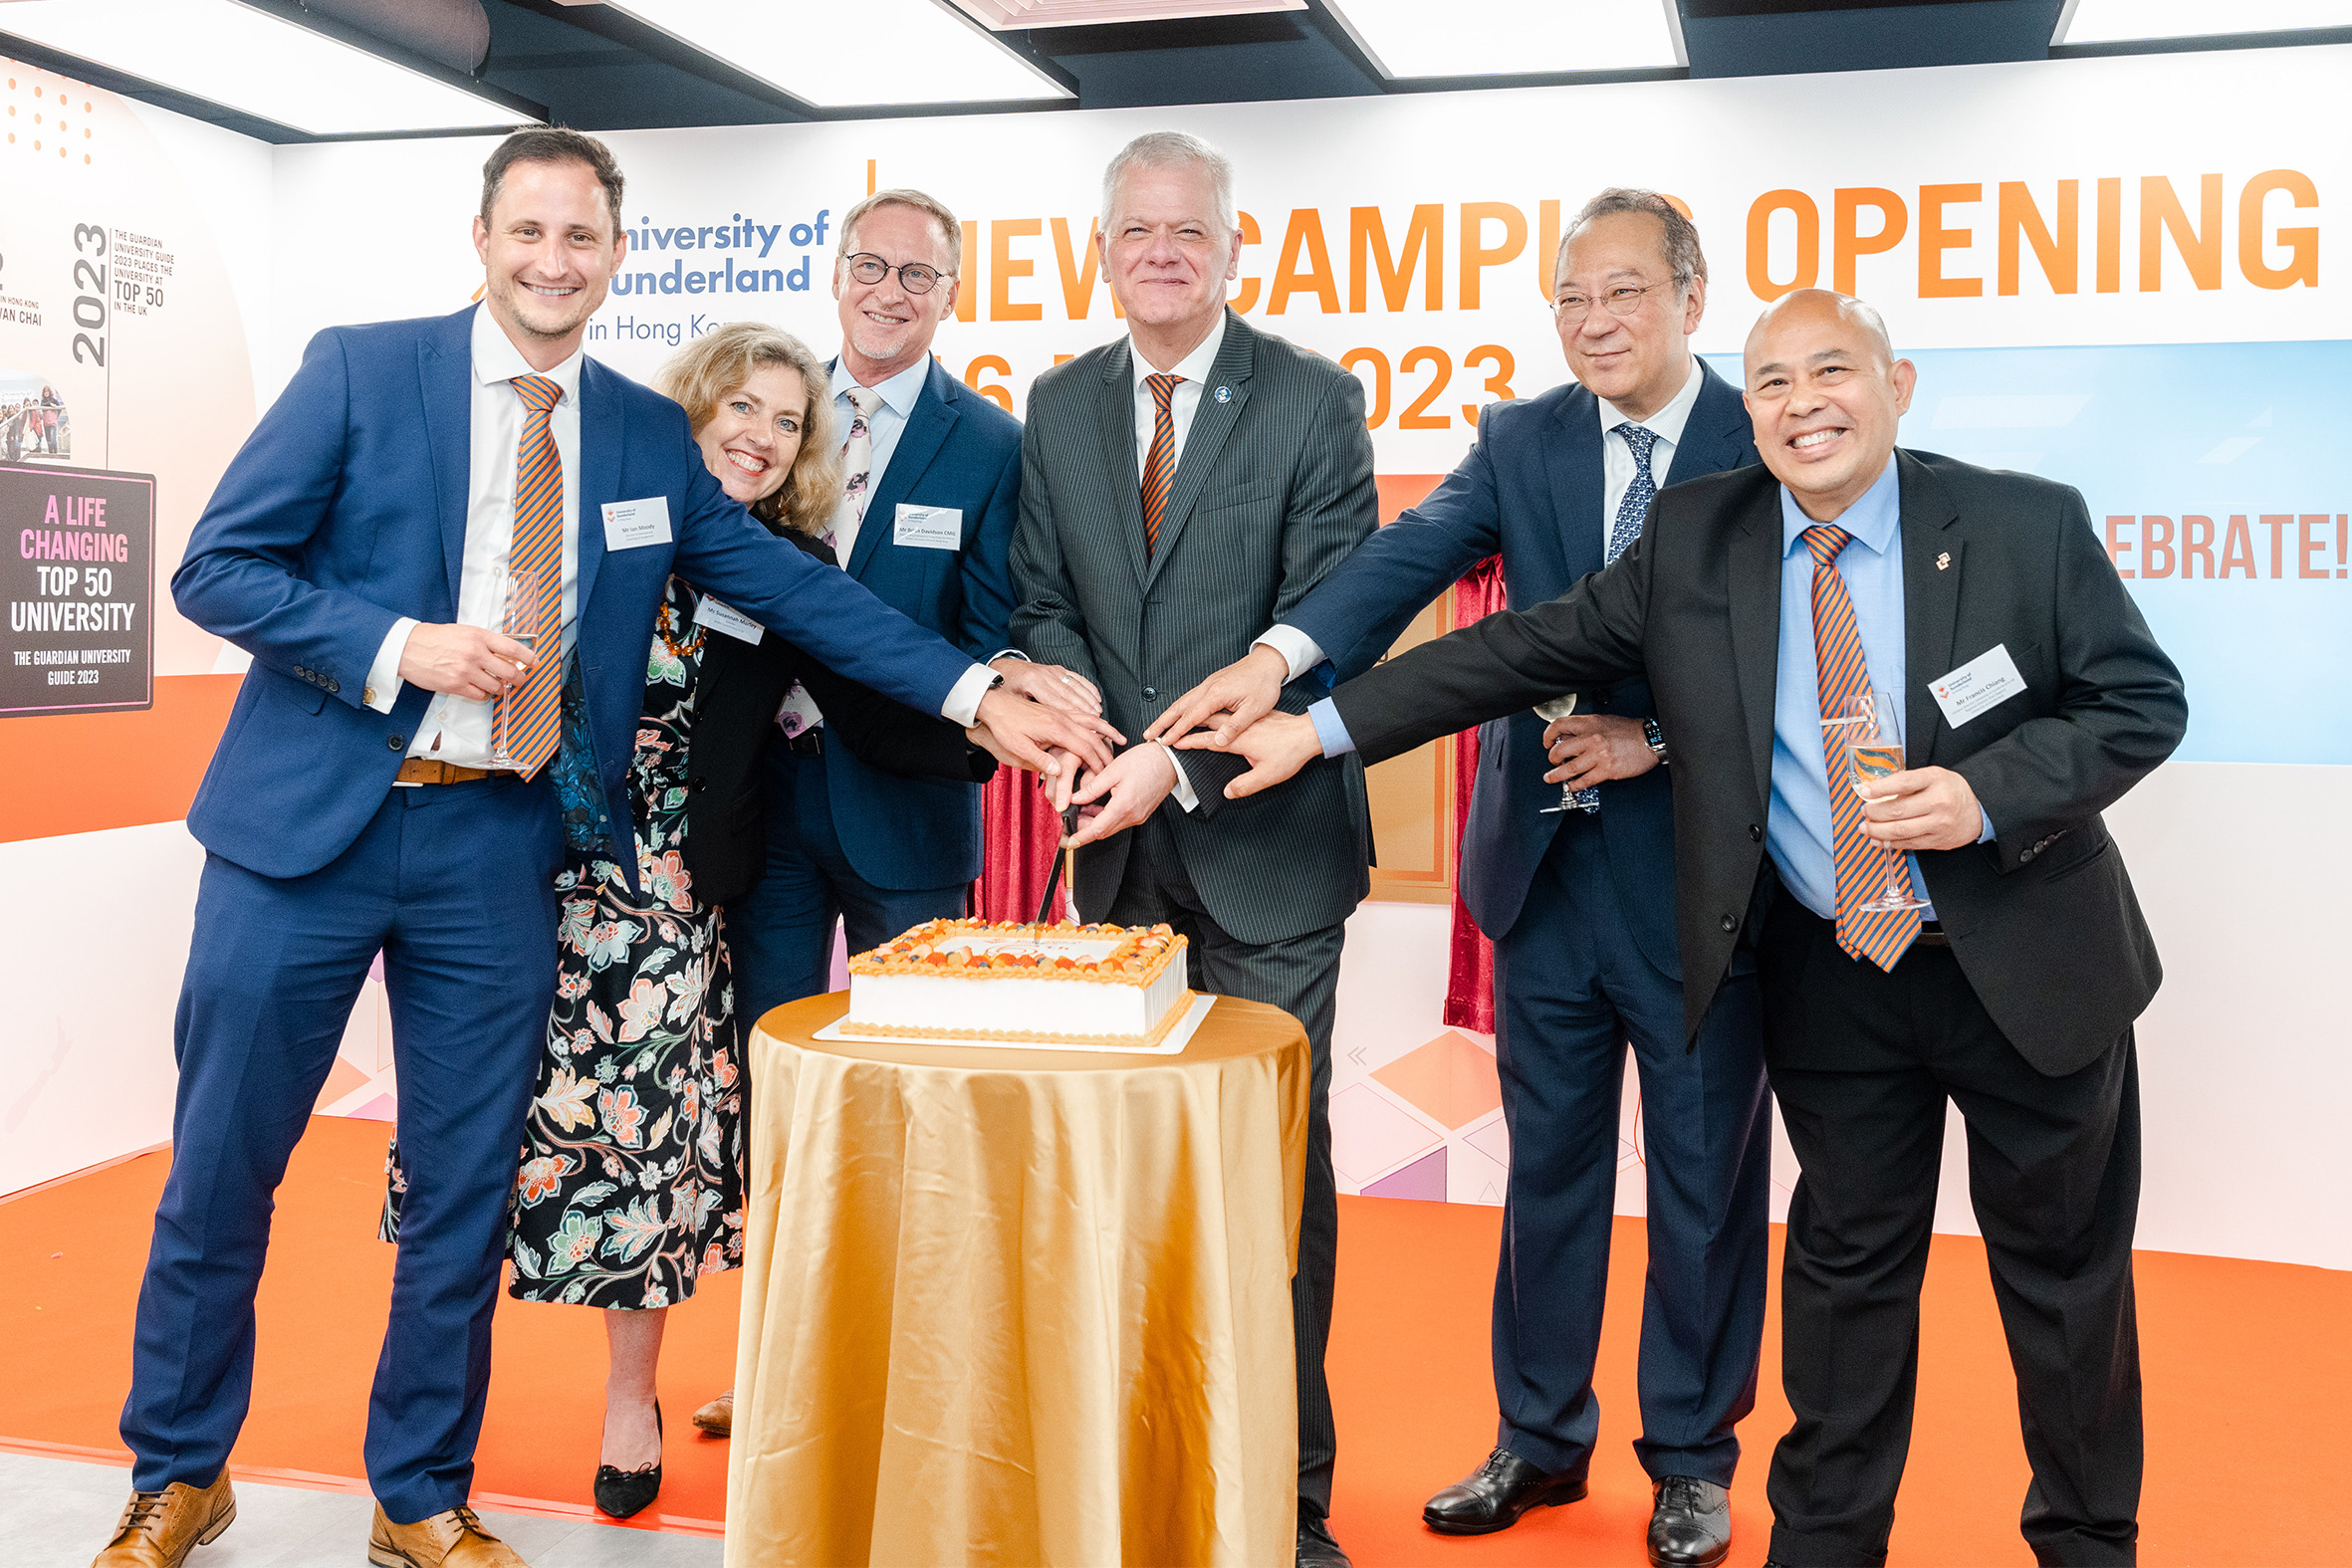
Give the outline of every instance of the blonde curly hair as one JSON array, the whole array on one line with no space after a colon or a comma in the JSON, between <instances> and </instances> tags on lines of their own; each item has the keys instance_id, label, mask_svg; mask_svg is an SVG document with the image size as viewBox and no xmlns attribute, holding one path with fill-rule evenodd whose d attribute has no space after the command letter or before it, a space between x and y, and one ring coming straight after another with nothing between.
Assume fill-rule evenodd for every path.
<instances>
[{"instance_id":1,"label":"blonde curly hair","mask_svg":"<svg viewBox=\"0 0 2352 1568\"><path fill-rule=\"evenodd\" d=\"M729 395L744 388L759 369L770 365L792 368L801 375L807 398L801 444L784 485L749 508L753 515L773 530L819 536L836 511L845 486L826 367L801 339L770 325L746 322L726 325L689 342L662 364L651 382L656 390L682 405L697 436Z\"/></svg>"}]
</instances>

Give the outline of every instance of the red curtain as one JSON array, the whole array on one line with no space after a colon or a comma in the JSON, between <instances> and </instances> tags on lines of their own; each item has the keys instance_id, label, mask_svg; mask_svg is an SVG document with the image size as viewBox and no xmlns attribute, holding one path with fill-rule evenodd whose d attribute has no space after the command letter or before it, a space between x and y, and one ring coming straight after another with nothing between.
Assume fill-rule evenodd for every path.
<instances>
[{"instance_id":1,"label":"red curtain","mask_svg":"<svg viewBox=\"0 0 2352 1568\"><path fill-rule=\"evenodd\" d=\"M1495 1029L1493 946L1470 918L1460 896L1460 852L1458 839L1450 950L1450 968L1443 1022L1491 1034ZM1456 630L1507 606L1501 557L1487 558L1456 583L1452 600L1452 625ZM1466 823L1480 760L1479 731L1471 728L1455 738L1455 816L1457 823Z\"/></svg>"},{"instance_id":2,"label":"red curtain","mask_svg":"<svg viewBox=\"0 0 2352 1568\"><path fill-rule=\"evenodd\" d=\"M1062 828L1034 773L1002 766L983 787L984 858L982 872L972 887L972 910L979 919L1030 922L1036 917ZM1069 906L1065 872L1064 884L1057 893L1053 918L1066 918Z\"/></svg>"}]
</instances>

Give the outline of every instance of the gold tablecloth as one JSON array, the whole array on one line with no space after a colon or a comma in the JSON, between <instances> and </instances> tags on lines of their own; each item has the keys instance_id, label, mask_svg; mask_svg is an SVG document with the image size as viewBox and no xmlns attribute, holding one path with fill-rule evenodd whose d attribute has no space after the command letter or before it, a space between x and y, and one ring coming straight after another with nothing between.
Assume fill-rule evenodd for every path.
<instances>
[{"instance_id":1,"label":"gold tablecloth","mask_svg":"<svg viewBox=\"0 0 2352 1568\"><path fill-rule=\"evenodd\" d=\"M1290 1561L1295 1527L1295 1396L1289 1279L1295 1262L1310 1059L1301 1027L1279 1008L1220 998L1182 1053L1162 1056L812 1040L846 1009L842 993L771 1010L750 1037L752 1100L745 1274L728 1496L727 1568L779 1565L1262 1566Z\"/></svg>"}]
</instances>

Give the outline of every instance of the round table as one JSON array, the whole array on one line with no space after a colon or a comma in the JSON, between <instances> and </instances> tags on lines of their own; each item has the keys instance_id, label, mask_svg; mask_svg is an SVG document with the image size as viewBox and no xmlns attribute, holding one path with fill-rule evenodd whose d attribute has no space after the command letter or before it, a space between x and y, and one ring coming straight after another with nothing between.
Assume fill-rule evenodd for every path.
<instances>
[{"instance_id":1,"label":"round table","mask_svg":"<svg viewBox=\"0 0 2352 1568\"><path fill-rule=\"evenodd\" d=\"M744 1282L727 1512L727 1565L1259 1565L1290 1561L1295 1528L1295 1401L1291 1300L1305 1146L1309 1048L1298 1022L1275 1008L1221 997L1180 1054L1147 1055L813 1039L847 1008L842 992L773 1009L750 1035L751 1112Z\"/></svg>"}]
</instances>

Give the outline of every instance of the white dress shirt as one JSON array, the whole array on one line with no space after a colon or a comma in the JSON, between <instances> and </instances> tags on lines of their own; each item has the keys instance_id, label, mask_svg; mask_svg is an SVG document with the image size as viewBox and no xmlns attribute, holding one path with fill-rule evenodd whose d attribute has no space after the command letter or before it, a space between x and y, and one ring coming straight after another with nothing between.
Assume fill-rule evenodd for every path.
<instances>
[{"instance_id":1,"label":"white dress shirt","mask_svg":"<svg viewBox=\"0 0 2352 1568\"><path fill-rule=\"evenodd\" d=\"M1649 465L1654 487L1663 489L1676 450L1704 380L1701 363L1694 354L1687 379L1674 398L1646 420L1632 421L1607 400L1595 398L1602 435L1604 492L1600 519L1603 552L1618 510L1635 479L1635 464L1630 445L1617 427L1628 422L1642 423L1656 436ZM1294 627L1280 623L1255 640L1285 656L1293 680L1323 661L1324 653L1310 637Z\"/></svg>"},{"instance_id":2,"label":"white dress shirt","mask_svg":"<svg viewBox=\"0 0 2352 1568\"><path fill-rule=\"evenodd\" d=\"M483 306L477 308L471 335L472 380L467 514L455 623L502 630L519 451L526 413L512 378L539 373L562 388L549 420L563 470L560 643L545 656L562 658L573 643L577 588L581 431L579 392L584 351L578 350L551 370L535 371ZM442 694L432 697L407 755L476 768L492 766L496 703ZM401 693L398 662L417 619L404 616L391 627L370 671L363 701L377 712L388 713Z\"/></svg>"},{"instance_id":3,"label":"white dress shirt","mask_svg":"<svg viewBox=\"0 0 2352 1568\"><path fill-rule=\"evenodd\" d=\"M1635 479L1635 464L1630 445L1617 427L1628 422L1644 424L1656 437L1649 465L1654 488L1664 489L1674 456L1703 382L1702 364L1694 354L1687 379L1673 399L1645 420L1634 421L1606 400L1595 398L1603 438L1604 490L1601 522L1604 551L1619 508Z\"/></svg>"},{"instance_id":4,"label":"white dress shirt","mask_svg":"<svg viewBox=\"0 0 2352 1568\"><path fill-rule=\"evenodd\" d=\"M1211 333L1169 372L1182 378L1172 391L1170 408L1172 439L1169 469L1171 478L1179 464L1189 431L1225 336L1226 322L1222 310ZM1136 419L1137 471L1139 477L1148 465L1149 451L1156 434L1157 404L1146 378L1159 372L1130 337ZM1192 812L1199 802L1176 750L1161 746L1177 777L1172 794L1184 811Z\"/></svg>"},{"instance_id":5,"label":"white dress shirt","mask_svg":"<svg viewBox=\"0 0 2352 1568\"><path fill-rule=\"evenodd\" d=\"M1181 458L1186 440L1225 335L1225 319L1222 311L1212 332L1169 372L1182 377L1171 396L1172 449L1170 467L1171 476ZM1137 472L1139 477L1147 466L1150 447L1156 431L1156 404L1146 378L1159 372L1130 338L1136 416Z\"/></svg>"},{"instance_id":6,"label":"white dress shirt","mask_svg":"<svg viewBox=\"0 0 2352 1568\"><path fill-rule=\"evenodd\" d=\"M910 366L868 388L882 398L881 406L866 419L871 461L865 497L870 502L926 382L931 359L927 353ZM844 441L855 413L847 396L848 388L860 384L839 357L835 360L830 381L837 430ZM833 522L834 546L840 566L846 569L860 530L860 513L846 497Z\"/></svg>"}]
</instances>

